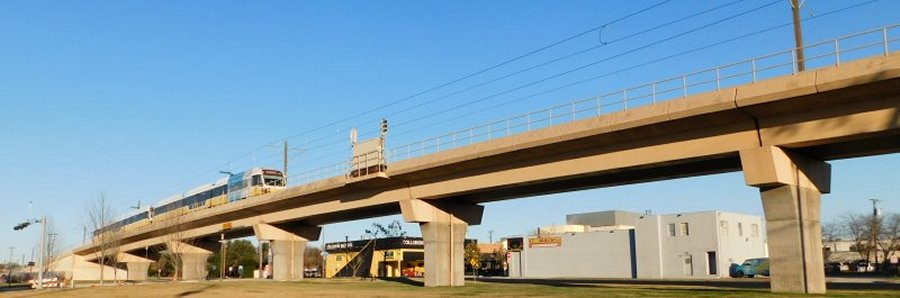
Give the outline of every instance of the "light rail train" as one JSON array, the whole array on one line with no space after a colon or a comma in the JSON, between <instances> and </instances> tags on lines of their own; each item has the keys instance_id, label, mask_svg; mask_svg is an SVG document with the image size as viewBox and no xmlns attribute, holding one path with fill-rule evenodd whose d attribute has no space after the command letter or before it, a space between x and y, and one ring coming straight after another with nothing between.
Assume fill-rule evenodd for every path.
<instances>
[{"instance_id":1,"label":"light rail train","mask_svg":"<svg viewBox=\"0 0 900 298\"><path fill-rule=\"evenodd\" d=\"M200 186L182 194L170 197L152 206L144 207L129 213L119 218L112 223L94 231L92 235L96 238L104 233L111 232L125 232L134 230L151 224L175 219L181 216L200 210L224 205L257 196L281 190L286 187L283 173L279 170L260 168L253 168L244 172L234 174L227 178L223 178L208 184Z\"/></svg>"}]
</instances>

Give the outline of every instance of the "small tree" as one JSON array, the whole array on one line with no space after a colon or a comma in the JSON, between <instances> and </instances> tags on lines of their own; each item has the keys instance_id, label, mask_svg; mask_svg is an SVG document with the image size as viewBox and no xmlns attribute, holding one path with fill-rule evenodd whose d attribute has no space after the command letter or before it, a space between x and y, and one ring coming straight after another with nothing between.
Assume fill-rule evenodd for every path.
<instances>
[{"instance_id":1,"label":"small tree","mask_svg":"<svg viewBox=\"0 0 900 298\"><path fill-rule=\"evenodd\" d=\"M100 267L100 284L102 285L105 279L104 272L107 264L115 264L115 259L118 252L119 242L119 233L115 230L106 228L113 224L115 215L113 207L105 194L101 192L98 198L89 204L87 209L89 224L93 231L98 231L96 236L92 240L97 249L96 254ZM113 280L117 279L116 275ZM112 272L117 275L115 271Z\"/></svg>"},{"instance_id":2,"label":"small tree","mask_svg":"<svg viewBox=\"0 0 900 298\"><path fill-rule=\"evenodd\" d=\"M877 238L877 244L881 251L884 259L882 268L887 269L888 261L900 245L900 215L896 214L890 214L882 217L880 221L881 226L879 230L879 234Z\"/></svg>"},{"instance_id":3,"label":"small tree","mask_svg":"<svg viewBox=\"0 0 900 298\"><path fill-rule=\"evenodd\" d=\"M365 232L367 234L372 238L373 250L377 249L377 238L378 240L380 235L382 238L399 237L405 236L406 232L402 228L402 224L398 221L394 219L389 225L385 226L377 222L373 223L371 229L366 229ZM379 266L378 271L379 276L387 275L383 271L384 268ZM387 259L386 258L387 251L382 251L383 259Z\"/></svg>"},{"instance_id":4,"label":"small tree","mask_svg":"<svg viewBox=\"0 0 900 298\"><path fill-rule=\"evenodd\" d=\"M177 216L165 222L172 224L165 229L165 236L163 238L166 244L166 248L165 253L167 257L165 258L173 268L172 282L178 281L179 276L182 272L183 259L184 255L182 252L195 244L196 239L186 237L186 233L187 227L183 216Z\"/></svg>"},{"instance_id":5,"label":"small tree","mask_svg":"<svg viewBox=\"0 0 900 298\"><path fill-rule=\"evenodd\" d=\"M243 278L253 274L253 268L259 267L259 257L256 252L256 248L250 241L244 240L234 240L229 243L226 252L226 263L236 267L243 266L245 270L240 277Z\"/></svg>"},{"instance_id":6,"label":"small tree","mask_svg":"<svg viewBox=\"0 0 900 298\"><path fill-rule=\"evenodd\" d=\"M474 242L470 242L465 246L464 257L467 263L471 265L473 269L475 278L477 281L478 271L480 266L481 258L481 252L476 242L472 241Z\"/></svg>"},{"instance_id":7,"label":"small tree","mask_svg":"<svg viewBox=\"0 0 900 298\"><path fill-rule=\"evenodd\" d=\"M321 255L322 255L322 249L316 246L308 246L304 253L304 268L319 268Z\"/></svg>"},{"instance_id":8,"label":"small tree","mask_svg":"<svg viewBox=\"0 0 900 298\"><path fill-rule=\"evenodd\" d=\"M840 225L836 222L832 221L822 225L822 233L823 255L825 260L827 261L832 253L831 249L832 245L841 240L839 236L841 232Z\"/></svg>"},{"instance_id":9,"label":"small tree","mask_svg":"<svg viewBox=\"0 0 900 298\"><path fill-rule=\"evenodd\" d=\"M854 243L855 250L868 261L873 250L869 243L871 233L870 216L849 213L842 216L840 222L843 231Z\"/></svg>"}]
</instances>

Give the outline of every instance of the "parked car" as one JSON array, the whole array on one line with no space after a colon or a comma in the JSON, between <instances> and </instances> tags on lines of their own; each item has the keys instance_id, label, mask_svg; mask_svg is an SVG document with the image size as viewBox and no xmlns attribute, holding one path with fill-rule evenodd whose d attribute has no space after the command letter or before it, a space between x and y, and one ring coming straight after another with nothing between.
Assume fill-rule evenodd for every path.
<instances>
[{"instance_id":1,"label":"parked car","mask_svg":"<svg viewBox=\"0 0 900 298\"><path fill-rule=\"evenodd\" d=\"M754 258L745 260L742 264L738 266L734 266L733 272L731 272L731 277L749 277L751 278L757 275L762 275L769 276L769 258Z\"/></svg>"},{"instance_id":2,"label":"parked car","mask_svg":"<svg viewBox=\"0 0 900 298\"><path fill-rule=\"evenodd\" d=\"M850 267L847 263L837 262L830 262L825 264L825 272L831 274L845 272L850 271Z\"/></svg>"},{"instance_id":3,"label":"parked car","mask_svg":"<svg viewBox=\"0 0 900 298\"><path fill-rule=\"evenodd\" d=\"M850 267L853 271L860 272L873 272L875 271L875 267L870 263L864 260L858 260L851 263Z\"/></svg>"}]
</instances>

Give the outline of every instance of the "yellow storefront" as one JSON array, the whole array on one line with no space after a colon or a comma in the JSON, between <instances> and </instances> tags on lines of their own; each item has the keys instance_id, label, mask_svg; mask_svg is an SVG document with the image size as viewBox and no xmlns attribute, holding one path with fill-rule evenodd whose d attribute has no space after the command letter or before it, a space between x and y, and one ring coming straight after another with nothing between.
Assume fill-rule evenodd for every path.
<instances>
[{"instance_id":1,"label":"yellow storefront","mask_svg":"<svg viewBox=\"0 0 900 298\"><path fill-rule=\"evenodd\" d=\"M421 277L424 273L424 243L421 237L393 237L388 238L330 243L326 243L326 263L325 278L354 276L363 277Z\"/></svg>"}]
</instances>

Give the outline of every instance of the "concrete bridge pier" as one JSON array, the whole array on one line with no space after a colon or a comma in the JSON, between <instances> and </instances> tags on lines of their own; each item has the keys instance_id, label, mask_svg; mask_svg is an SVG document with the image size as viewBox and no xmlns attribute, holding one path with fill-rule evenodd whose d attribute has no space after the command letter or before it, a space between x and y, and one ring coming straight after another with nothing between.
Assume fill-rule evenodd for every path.
<instances>
[{"instance_id":1,"label":"concrete bridge pier","mask_svg":"<svg viewBox=\"0 0 900 298\"><path fill-rule=\"evenodd\" d=\"M321 227L298 224L270 224L260 223L253 226L257 239L261 241L265 240L270 241L270 247L273 253L272 268L272 276L274 280L289 281L294 281L303 279L304 264L304 255L308 241L317 241L321 233Z\"/></svg>"},{"instance_id":2,"label":"concrete bridge pier","mask_svg":"<svg viewBox=\"0 0 900 298\"><path fill-rule=\"evenodd\" d=\"M136 256L131 254L125 253L119 253L116 258L117 263L125 263L127 270L127 280L136 281L143 281L147 280L149 265L155 261L145 258Z\"/></svg>"},{"instance_id":3,"label":"concrete bridge pier","mask_svg":"<svg viewBox=\"0 0 900 298\"><path fill-rule=\"evenodd\" d=\"M216 242L209 241L193 243L189 243L181 241L167 241L166 246L168 252L177 255L181 262L181 280L205 280L208 275L208 271L206 270L207 260L212 253L220 244Z\"/></svg>"},{"instance_id":4,"label":"concrete bridge pier","mask_svg":"<svg viewBox=\"0 0 900 298\"><path fill-rule=\"evenodd\" d=\"M424 283L426 287L445 286L461 286L465 285L464 276L464 242L468 225L480 225L484 208L483 206L466 203L455 203L449 200L439 202L414 199L400 201L401 210L405 221L419 223L424 241L425 273L425 279Z\"/></svg>"},{"instance_id":5,"label":"concrete bridge pier","mask_svg":"<svg viewBox=\"0 0 900 298\"><path fill-rule=\"evenodd\" d=\"M741 151L740 156L746 183L759 188L765 213L770 258L771 292L818 293L826 293L821 236L820 211L820 194L830 193L830 164L774 146L765 146L760 148Z\"/></svg>"}]
</instances>

